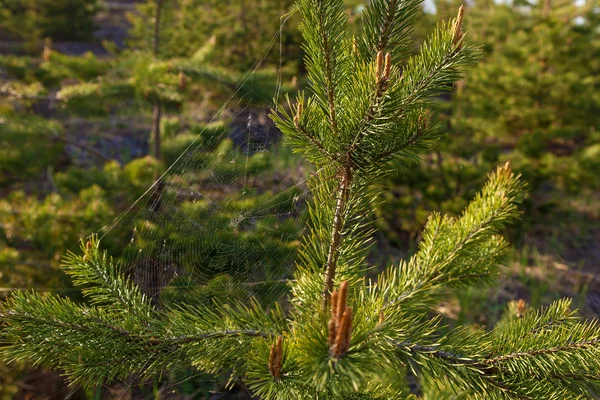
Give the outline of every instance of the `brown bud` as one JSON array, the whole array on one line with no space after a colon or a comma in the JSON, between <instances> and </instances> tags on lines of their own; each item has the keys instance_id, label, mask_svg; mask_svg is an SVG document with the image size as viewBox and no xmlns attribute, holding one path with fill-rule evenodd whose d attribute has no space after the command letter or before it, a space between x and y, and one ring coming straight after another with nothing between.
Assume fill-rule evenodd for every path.
<instances>
[{"instance_id":1,"label":"brown bud","mask_svg":"<svg viewBox=\"0 0 600 400\"><path fill-rule=\"evenodd\" d=\"M330 348L334 345L336 336L336 321L334 317L332 316L329 321L328 326L328 343L330 347Z\"/></svg>"},{"instance_id":2,"label":"brown bud","mask_svg":"<svg viewBox=\"0 0 600 400\"><path fill-rule=\"evenodd\" d=\"M347 350L349 342L349 332L351 328L352 314L352 310L349 306L345 311L342 317L340 324L338 328L336 337L333 349L333 353L337 358L344 354Z\"/></svg>"},{"instance_id":3,"label":"brown bud","mask_svg":"<svg viewBox=\"0 0 600 400\"><path fill-rule=\"evenodd\" d=\"M456 45L460 42L463 36L463 33L462 28L463 24L464 6L461 5L458 12L456 19L454 20L453 31L453 44Z\"/></svg>"},{"instance_id":4,"label":"brown bud","mask_svg":"<svg viewBox=\"0 0 600 400\"><path fill-rule=\"evenodd\" d=\"M186 88L187 84L187 79L185 73L182 71L181 70L178 74L178 88L182 90Z\"/></svg>"},{"instance_id":5,"label":"brown bud","mask_svg":"<svg viewBox=\"0 0 600 400\"><path fill-rule=\"evenodd\" d=\"M385 320L384 318L384 314L383 309L381 312L380 310L379 317L379 324L383 324Z\"/></svg>"},{"instance_id":6,"label":"brown bud","mask_svg":"<svg viewBox=\"0 0 600 400\"><path fill-rule=\"evenodd\" d=\"M352 51L354 55L358 54L358 47L356 37L353 37L352 47Z\"/></svg>"},{"instance_id":7,"label":"brown bud","mask_svg":"<svg viewBox=\"0 0 600 400\"><path fill-rule=\"evenodd\" d=\"M275 369L275 377L280 380L283 359L282 340L283 339L281 335L280 335L277 340L276 344L276 348Z\"/></svg>"},{"instance_id":8,"label":"brown bud","mask_svg":"<svg viewBox=\"0 0 600 400\"><path fill-rule=\"evenodd\" d=\"M268 365L269 370L272 376L275 376L275 371L276 351L276 345L274 342L271 346L270 351Z\"/></svg>"},{"instance_id":9,"label":"brown bud","mask_svg":"<svg viewBox=\"0 0 600 400\"><path fill-rule=\"evenodd\" d=\"M348 287L348 282L344 281L340 286L339 291L333 291L331 298L331 316L328 325L328 342L330 349L330 354L337 358L344 354L348 350L352 328L352 309L347 307Z\"/></svg>"},{"instance_id":10,"label":"brown bud","mask_svg":"<svg viewBox=\"0 0 600 400\"><path fill-rule=\"evenodd\" d=\"M42 57L44 61L50 61L52 50L50 47L45 45L43 49L43 52Z\"/></svg>"},{"instance_id":11,"label":"brown bud","mask_svg":"<svg viewBox=\"0 0 600 400\"><path fill-rule=\"evenodd\" d=\"M519 299L517 303L516 310L516 314L517 318L521 318L525 315L526 309L526 303L523 299Z\"/></svg>"},{"instance_id":12,"label":"brown bud","mask_svg":"<svg viewBox=\"0 0 600 400\"><path fill-rule=\"evenodd\" d=\"M294 118L294 123L297 129L300 125L300 120L302 116L303 110L303 103L301 102L300 101L297 105L297 112Z\"/></svg>"},{"instance_id":13,"label":"brown bud","mask_svg":"<svg viewBox=\"0 0 600 400\"><path fill-rule=\"evenodd\" d=\"M388 80L390 76L392 64L392 58L390 53L388 52L385 57L385 64L384 68L383 77L385 80Z\"/></svg>"},{"instance_id":14,"label":"brown bud","mask_svg":"<svg viewBox=\"0 0 600 400\"><path fill-rule=\"evenodd\" d=\"M376 63L376 72L375 70L376 76L376 80L379 85L382 76L383 70L384 56L382 51L377 52Z\"/></svg>"},{"instance_id":15,"label":"brown bud","mask_svg":"<svg viewBox=\"0 0 600 400\"><path fill-rule=\"evenodd\" d=\"M281 334L277 339L276 343L272 344L270 349L268 366L270 371L271 375L277 379L281 379L281 372L283 360L282 339L283 341Z\"/></svg>"},{"instance_id":16,"label":"brown bud","mask_svg":"<svg viewBox=\"0 0 600 400\"><path fill-rule=\"evenodd\" d=\"M339 292L337 291L333 291L331 298L331 318L334 322L336 328L337 328L337 324L339 299Z\"/></svg>"}]
</instances>

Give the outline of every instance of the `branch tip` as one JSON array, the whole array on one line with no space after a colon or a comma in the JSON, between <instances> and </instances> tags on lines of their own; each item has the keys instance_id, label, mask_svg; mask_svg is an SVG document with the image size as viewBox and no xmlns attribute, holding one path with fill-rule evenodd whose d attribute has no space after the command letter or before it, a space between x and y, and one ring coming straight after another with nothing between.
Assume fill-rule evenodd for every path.
<instances>
[{"instance_id":1,"label":"branch tip","mask_svg":"<svg viewBox=\"0 0 600 400\"><path fill-rule=\"evenodd\" d=\"M462 4L458 11L457 17L454 21L453 30L453 44L455 45L459 45L460 48L460 40L461 42L463 35L463 31L462 29L463 25L464 7Z\"/></svg>"}]
</instances>

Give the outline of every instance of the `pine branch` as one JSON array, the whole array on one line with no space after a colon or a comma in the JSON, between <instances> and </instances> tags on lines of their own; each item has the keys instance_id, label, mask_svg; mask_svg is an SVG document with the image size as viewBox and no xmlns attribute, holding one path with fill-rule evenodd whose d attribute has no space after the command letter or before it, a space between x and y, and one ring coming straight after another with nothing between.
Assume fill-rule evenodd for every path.
<instances>
[{"instance_id":1,"label":"pine branch","mask_svg":"<svg viewBox=\"0 0 600 400\"><path fill-rule=\"evenodd\" d=\"M418 253L397 267L389 268L378 280L387 293L384 308L396 307L403 304L415 302L412 306L429 304L436 299L442 289L451 285L467 285L484 280L494 272L497 264L507 249L505 241L497 235L498 230L517 216L516 207L522 200L523 185L507 164L493 173L483 189L457 220L434 214L428 221Z\"/></svg>"},{"instance_id":2,"label":"pine branch","mask_svg":"<svg viewBox=\"0 0 600 400\"><path fill-rule=\"evenodd\" d=\"M596 339L585 340L580 342L570 343L565 345L542 349L537 349L528 351L511 353L492 358L485 360L485 364L492 365L507 361L522 358L532 357L540 355L550 355L562 352L566 352L572 350L582 350L596 347L600 342L600 338L594 338Z\"/></svg>"},{"instance_id":3,"label":"pine branch","mask_svg":"<svg viewBox=\"0 0 600 400\"><path fill-rule=\"evenodd\" d=\"M106 253L100 250L98 238L94 235L86 242L81 242L82 256L69 251L63 260L62 267L72 278L75 285L84 286L83 292L96 304L119 304L121 310L137 313L141 318L152 313L152 308L148 300L122 273L119 266Z\"/></svg>"}]
</instances>

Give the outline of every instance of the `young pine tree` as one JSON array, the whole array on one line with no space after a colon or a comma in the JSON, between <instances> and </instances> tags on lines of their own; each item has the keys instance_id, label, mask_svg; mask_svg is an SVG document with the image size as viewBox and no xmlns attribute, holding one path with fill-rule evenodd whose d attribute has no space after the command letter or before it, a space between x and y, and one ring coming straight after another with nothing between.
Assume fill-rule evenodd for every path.
<instances>
[{"instance_id":1,"label":"young pine tree","mask_svg":"<svg viewBox=\"0 0 600 400\"><path fill-rule=\"evenodd\" d=\"M393 168L406 168L434 143L438 133L425 112L434 96L451 87L466 66L475 60L478 52L464 40L461 11L453 22L441 24L416 55L403 62L412 49L407 36L420 1L372 0L364 11L363 32L354 39L348 36L343 0L298 0L312 94L298 96L294 113L279 107L272 115L292 146L318 168L310 184L313 196L309 206L309 230L301 248L288 306L271 305L268 312L256 302L250 305L231 303L210 307L175 304L156 309L100 247L95 237L82 246L82 255L68 254L63 265L88 298L90 304L79 304L58 296L28 292L15 292L2 306L2 357L8 360L26 359L64 371L72 382L90 386L114 380L151 377L191 365L205 372L231 372L231 378L243 380L255 395L265 399L334 398L385 399L407 397L397 379L409 372L419 378L426 396L436 396L431 388L448 386L463 398L508 399L579 399L597 393L600 374L600 325L580 320L563 300L540 311L528 311L519 303L514 314L493 331L459 329L441 334L440 319L430 313L446 288L480 284L491 277L508 245L497 232L515 217L524 186L506 164L492 173L485 187L457 219L434 214L428 220L418 252L396 266L389 266L375 282L366 280L364 252L372 242L371 210L379 192L375 182Z\"/></svg>"}]
</instances>

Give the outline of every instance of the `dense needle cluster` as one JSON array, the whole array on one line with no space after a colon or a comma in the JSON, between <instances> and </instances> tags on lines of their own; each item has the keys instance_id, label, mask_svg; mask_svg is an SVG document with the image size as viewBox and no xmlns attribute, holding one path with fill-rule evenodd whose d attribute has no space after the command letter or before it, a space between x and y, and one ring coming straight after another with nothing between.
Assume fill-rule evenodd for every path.
<instances>
[{"instance_id":1,"label":"dense needle cluster","mask_svg":"<svg viewBox=\"0 0 600 400\"><path fill-rule=\"evenodd\" d=\"M385 268L375 280L366 279L366 255L374 240L373 208L381 198L380 180L392 169L409 169L441 136L430 116L439 94L448 91L478 57L478 50L464 40L462 7L454 21L440 24L415 55L409 35L421 0L370 0L363 11L362 32L351 38L344 0L297 0L296 9L301 15L309 90L273 111L272 117L291 147L316 167L308 183L312 198L307 203L308 229L299 251L289 296L283 303L260 304L258 300L197 305L179 302L156 305L133 283L125 270L102 250L95 236L76 254L67 254L63 267L88 300L82 304L58 295L15 291L0 307L2 343L0 354L6 361L27 360L61 370L74 383L90 387L114 381L166 377L173 371L192 367L204 373L230 374L230 382L243 381L255 396L266 399L415 399L408 389L407 374L418 378L423 398L584 400L600 393L600 324L578 317L565 299L540 310L528 310L524 302L508 304L510 310L495 329L490 332L477 328L447 330L435 313L436 305L447 296L448 289L480 285L491 281L509 248L501 229L519 216L518 207L524 197L525 185L507 164L490 173L488 181L461 214L455 217L433 213L425 226L418 249L410 258Z\"/></svg>"}]
</instances>

